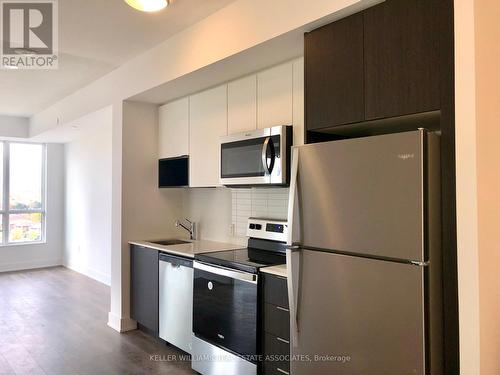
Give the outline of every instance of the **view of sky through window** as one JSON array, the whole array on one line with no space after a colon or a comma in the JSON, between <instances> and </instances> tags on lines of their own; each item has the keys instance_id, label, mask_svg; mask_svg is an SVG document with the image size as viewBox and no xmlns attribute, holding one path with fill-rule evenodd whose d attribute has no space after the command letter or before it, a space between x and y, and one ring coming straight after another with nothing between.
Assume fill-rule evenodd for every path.
<instances>
[{"instance_id":1,"label":"view of sky through window","mask_svg":"<svg viewBox=\"0 0 500 375\"><path fill-rule=\"evenodd\" d=\"M40 209L42 200L42 159L43 145L11 143L10 146L10 159L9 180L10 184L9 189L10 193L9 204L11 210Z\"/></svg>"}]
</instances>

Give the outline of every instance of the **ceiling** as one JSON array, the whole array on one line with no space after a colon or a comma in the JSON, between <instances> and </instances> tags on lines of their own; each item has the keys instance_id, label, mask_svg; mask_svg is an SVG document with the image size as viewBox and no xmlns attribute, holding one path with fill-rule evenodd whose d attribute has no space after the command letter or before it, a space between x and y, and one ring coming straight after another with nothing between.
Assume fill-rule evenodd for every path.
<instances>
[{"instance_id":1,"label":"ceiling","mask_svg":"<svg viewBox=\"0 0 500 375\"><path fill-rule=\"evenodd\" d=\"M184 29L192 25L235 0L175 0L165 9L157 13L144 13L132 9L121 0L65 0L59 2L59 70L0 70L0 114L5 115L29 117L116 68L128 60L146 51Z\"/></svg>"}]
</instances>

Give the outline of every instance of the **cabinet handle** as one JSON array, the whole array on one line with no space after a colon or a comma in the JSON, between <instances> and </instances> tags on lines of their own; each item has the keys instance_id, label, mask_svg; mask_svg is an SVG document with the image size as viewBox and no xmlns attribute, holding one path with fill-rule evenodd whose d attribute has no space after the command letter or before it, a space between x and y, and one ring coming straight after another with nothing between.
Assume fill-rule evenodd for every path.
<instances>
[{"instance_id":1,"label":"cabinet handle","mask_svg":"<svg viewBox=\"0 0 500 375\"><path fill-rule=\"evenodd\" d=\"M290 342L287 340L283 339L279 337L276 337L277 340L283 343L289 344Z\"/></svg>"},{"instance_id":2,"label":"cabinet handle","mask_svg":"<svg viewBox=\"0 0 500 375\"><path fill-rule=\"evenodd\" d=\"M277 369L276 367L277 371L283 373L281 374L289 375L289 372L288 372L277 367Z\"/></svg>"},{"instance_id":3,"label":"cabinet handle","mask_svg":"<svg viewBox=\"0 0 500 375\"><path fill-rule=\"evenodd\" d=\"M277 309L282 311L289 312L289 309L284 308L279 306L276 306Z\"/></svg>"}]
</instances>

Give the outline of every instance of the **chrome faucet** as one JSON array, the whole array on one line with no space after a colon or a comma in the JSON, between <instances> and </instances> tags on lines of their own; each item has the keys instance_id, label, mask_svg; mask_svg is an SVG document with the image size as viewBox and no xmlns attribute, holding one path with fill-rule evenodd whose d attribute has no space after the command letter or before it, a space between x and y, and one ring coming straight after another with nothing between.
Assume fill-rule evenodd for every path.
<instances>
[{"instance_id":1,"label":"chrome faucet","mask_svg":"<svg viewBox=\"0 0 500 375\"><path fill-rule=\"evenodd\" d=\"M180 227L184 229L189 233L191 241L192 240L196 240L197 236L197 223L191 221L187 219L184 219L187 224L184 224L178 220L175 221L175 225L176 227Z\"/></svg>"}]
</instances>

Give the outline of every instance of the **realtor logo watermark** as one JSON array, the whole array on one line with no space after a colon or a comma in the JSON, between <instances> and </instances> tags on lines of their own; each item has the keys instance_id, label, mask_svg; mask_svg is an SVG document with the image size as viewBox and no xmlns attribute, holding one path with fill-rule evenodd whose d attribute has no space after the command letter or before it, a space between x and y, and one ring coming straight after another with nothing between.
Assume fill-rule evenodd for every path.
<instances>
[{"instance_id":1,"label":"realtor logo watermark","mask_svg":"<svg viewBox=\"0 0 500 375\"><path fill-rule=\"evenodd\" d=\"M58 69L58 23L57 0L0 0L1 39L2 45L0 59L0 68L5 69Z\"/></svg>"}]
</instances>

